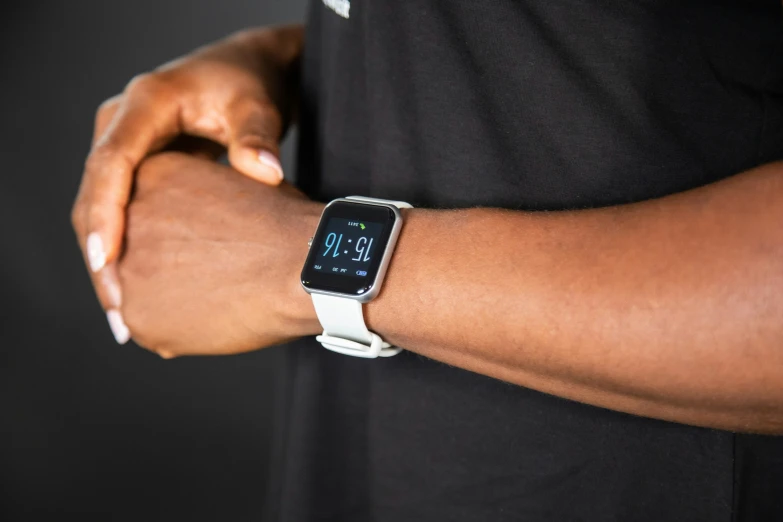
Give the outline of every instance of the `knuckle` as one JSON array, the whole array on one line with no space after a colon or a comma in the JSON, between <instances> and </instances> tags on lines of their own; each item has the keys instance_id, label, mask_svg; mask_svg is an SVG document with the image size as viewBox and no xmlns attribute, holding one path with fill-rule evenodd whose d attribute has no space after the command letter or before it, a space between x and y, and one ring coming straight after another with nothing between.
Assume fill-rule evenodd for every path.
<instances>
[{"instance_id":1,"label":"knuckle","mask_svg":"<svg viewBox=\"0 0 783 522\"><path fill-rule=\"evenodd\" d=\"M244 148L265 149L275 152L277 148L275 141L267 137L262 135L258 132L253 133L247 133L236 138L234 145ZM233 146L229 151L229 157L231 157L232 153L236 151Z\"/></svg>"},{"instance_id":2,"label":"knuckle","mask_svg":"<svg viewBox=\"0 0 783 522\"><path fill-rule=\"evenodd\" d=\"M144 72L133 77L127 84L125 91L130 93L132 92L150 90L156 88L157 81L155 73L149 72Z\"/></svg>"},{"instance_id":3,"label":"knuckle","mask_svg":"<svg viewBox=\"0 0 783 522\"><path fill-rule=\"evenodd\" d=\"M89 173L95 175L105 172L107 169L124 170L132 170L135 166L133 162L123 150L112 141L111 137L107 137L107 139L103 140L94 147L87 156L85 164L85 170Z\"/></svg>"},{"instance_id":4,"label":"knuckle","mask_svg":"<svg viewBox=\"0 0 783 522\"><path fill-rule=\"evenodd\" d=\"M86 157L85 164L85 169L88 174L92 172L100 172L103 166L113 154L113 149L110 144L104 141L93 148Z\"/></svg>"},{"instance_id":5,"label":"knuckle","mask_svg":"<svg viewBox=\"0 0 783 522\"><path fill-rule=\"evenodd\" d=\"M181 347L175 341L170 341L158 340L152 350L157 354L163 358L167 359L172 358L182 353Z\"/></svg>"},{"instance_id":6,"label":"knuckle","mask_svg":"<svg viewBox=\"0 0 783 522\"><path fill-rule=\"evenodd\" d=\"M121 95L117 95L103 101L98 107L96 111L97 118L100 118L105 115L114 111L120 103Z\"/></svg>"},{"instance_id":7,"label":"knuckle","mask_svg":"<svg viewBox=\"0 0 783 522\"><path fill-rule=\"evenodd\" d=\"M279 114L274 108L264 107L260 107L249 114L237 130L236 137L241 145L256 146L262 146L276 151L280 136L281 122Z\"/></svg>"},{"instance_id":8,"label":"knuckle","mask_svg":"<svg viewBox=\"0 0 783 522\"><path fill-rule=\"evenodd\" d=\"M128 327L132 334L134 342L140 347L146 350L151 351L155 351L154 343L145 332L140 330L129 324L128 323ZM127 325L127 319L126 322Z\"/></svg>"},{"instance_id":9,"label":"knuckle","mask_svg":"<svg viewBox=\"0 0 783 522\"><path fill-rule=\"evenodd\" d=\"M142 311L134 312L125 307L123 314L127 326L133 334L134 341L140 346L147 350L157 354L164 358L170 358L183 354L183 347L181 343L167 335L165 328L154 319L150 317Z\"/></svg>"},{"instance_id":10,"label":"knuckle","mask_svg":"<svg viewBox=\"0 0 783 522\"><path fill-rule=\"evenodd\" d=\"M111 206L104 203L93 203L85 210L87 221L93 229L102 228L102 225L108 221L107 216L114 210Z\"/></svg>"},{"instance_id":11,"label":"knuckle","mask_svg":"<svg viewBox=\"0 0 783 522\"><path fill-rule=\"evenodd\" d=\"M253 124L254 131L262 138L276 143L279 139L280 130L282 126L282 119L276 108L265 106L258 110L257 117Z\"/></svg>"},{"instance_id":12,"label":"knuckle","mask_svg":"<svg viewBox=\"0 0 783 522\"><path fill-rule=\"evenodd\" d=\"M276 123L280 122L281 118L280 112L276 106L272 104L265 101L257 101L257 106L256 111L259 119L269 123Z\"/></svg>"},{"instance_id":13,"label":"knuckle","mask_svg":"<svg viewBox=\"0 0 783 522\"><path fill-rule=\"evenodd\" d=\"M136 76L130 81L126 87L125 92L129 97L143 98L156 97L164 94L169 91L167 76L160 72L146 72Z\"/></svg>"},{"instance_id":14,"label":"knuckle","mask_svg":"<svg viewBox=\"0 0 783 522\"><path fill-rule=\"evenodd\" d=\"M156 343L154 336L151 336L147 318L145 318L145 314L136 307L129 303L124 299L122 310L123 319L127 327L132 332L134 341L139 345L147 349L153 349Z\"/></svg>"},{"instance_id":15,"label":"knuckle","mask_svg":"<svg viewBox=\"0 0 783 522\"><path fill-rule=\"evenodd\" d=\"M161 350L175 352L165 334L166 330L159 315L153 310L143 304L139 295L135 295L131 292L123 296L122 315L126 325L132 333L134 341L140 346L150 351L157 353Z\"/></svg>"},{"instance_id":16,"label":"knuckle","mask_svg":"<svg viewBox=\"0 0 783 522\"><path fill-rule=\"evenodd\" d=\"M94 118L94 126L95 138L99 137L106 129L107 126L118 110L123 96L117 95L102 102L97 109Z\"/></svg>"},{"instance_id":17,"label":"knuckle","mask_svg":"<svg viewBox=\"0 0 783 522\"><path fill-rule=\"evenodd\" d=\"M128 324L129 329L133 332L133 337L136 344L149 351L157 354L166 359L172 358L178 354L176 348L172 346L172 344L152 334L148 330L140 329L134 325Z\"/></svg>"}]
</instances>

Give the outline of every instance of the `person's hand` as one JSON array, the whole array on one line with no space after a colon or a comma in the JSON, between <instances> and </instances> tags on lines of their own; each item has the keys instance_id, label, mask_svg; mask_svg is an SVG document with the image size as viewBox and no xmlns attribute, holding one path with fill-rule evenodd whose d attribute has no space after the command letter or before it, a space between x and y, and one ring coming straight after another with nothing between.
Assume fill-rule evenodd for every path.
<instances>
[{"instance_id":1,"label":"person's hand","mask_svg":"<svg viewBox=\"0 0 783 522\"><path fill-rule=\"evenodd\" d=\"M323 205L309 200L288 184L273 188L255 182L220 164L183 154L167 152L158 154L144 161L139 169L134 196L128 208L126 248L118 263L118 273L124 292L121 311L134 340L165 357L190 354L223 354L247 351L320 332L311 300L299 283L299 274L308 250L307 241L316 228Z\"/></svg>"},{"instance_id":2,"label":"person's hand","mask_svg":"<svg viewBox=\"0 0 783 522\"><path fill-rule=\"evenodd\" d=\"M236 170L255 180L274 186L282 183L283 175L278 158L278 144L294 109L292 78L296 79L296 63L302 44L301 26L244 32L202 49L131 81L122 94L108 100L99 108L96 118L93 145L88 157L80 189L72 211L72 221L99 298L119 343L127 341L127 329L118 310L122 303L122 291L117 279L115 261L121 252L126 210L133 184L135 170L145 157L183 135L190 135L208 139L227 148L229 161Z\"/></svg>"}]
</instances>

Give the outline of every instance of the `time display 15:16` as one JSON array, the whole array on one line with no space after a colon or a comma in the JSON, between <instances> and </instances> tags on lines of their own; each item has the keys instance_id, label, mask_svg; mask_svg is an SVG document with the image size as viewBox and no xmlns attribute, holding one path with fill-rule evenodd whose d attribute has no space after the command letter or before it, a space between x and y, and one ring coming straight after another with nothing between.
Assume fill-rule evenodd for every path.
<instances>
[{"instance_id":1,"label":"time display 15:16","mask_svg":"<svg viewBox=\"0 0 783 522\"><path fill-rule=\"evenodd\" d=\"M369 254L374 238L369 238L362 236L357 239L354 249L357 254L356 256L351 258L352 261L357 261L366 262L370 260ZM327 235L324 244L326 248L322 256L327 256L331 250L332 253L332 257L338 257L340 254L340 246L344 234L337 234L336 232L332 232ZM349 222L349 225L352 225L356 222ZM356 227L360 224L356 223Z\"/></svg>"},{"instance_id":2,"label":"time display 15:16","mask_svg":"<svg viewBox=\"0 0 783 522\"><path fill-rule=\"evenodd\" d=\"M331 218L328 222L316 259L316 263L313 268L317 271L362 277L367 275L368 268L373 260L378 241L383 229L383 225L378 223L339 218Z\"/></svg>"}]
</instances>

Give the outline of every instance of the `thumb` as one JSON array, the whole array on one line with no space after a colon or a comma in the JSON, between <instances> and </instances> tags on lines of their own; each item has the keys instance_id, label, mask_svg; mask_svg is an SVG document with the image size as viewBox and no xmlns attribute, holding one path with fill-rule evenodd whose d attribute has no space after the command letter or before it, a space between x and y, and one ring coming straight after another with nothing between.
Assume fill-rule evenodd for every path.
<instances>
[{"instance_id":1,"label":"thumb","mask_svg":"<svg viewBox=\"0 0 783 522\"><path fill-rule=\"evenodd\" d=\"M231 165L244 174L258 181L271 185L279 185L283 179L283 172L279 159L279 141L282 131L282 122L279 112L271 105L254 101L247 100L235 106L228 116L230 133L230 139L228 149L228 158Z\"/></svg>"}]
</instances>

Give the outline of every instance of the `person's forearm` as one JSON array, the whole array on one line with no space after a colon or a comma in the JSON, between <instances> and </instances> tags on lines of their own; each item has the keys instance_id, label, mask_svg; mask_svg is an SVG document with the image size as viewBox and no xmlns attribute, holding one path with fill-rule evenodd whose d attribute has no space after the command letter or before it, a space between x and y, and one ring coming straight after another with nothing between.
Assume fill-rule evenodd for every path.
<instances>
[{"instance_id":1,"label":"person's forearm","mask_svg":"<svg viewBox=\"0 0 783 522\"><path fill-rule=\"evenodd\" d=\"M445 363L552 394L626 412L685 423L743 431L783 432L783 201L783 163L769 165L706 187L652 201L605 209L536 213L481 209L445 211L413 210L406 213L406 222L380 297L365 307L368 325L390 342Z\"/></svg>"}]
</instances>

